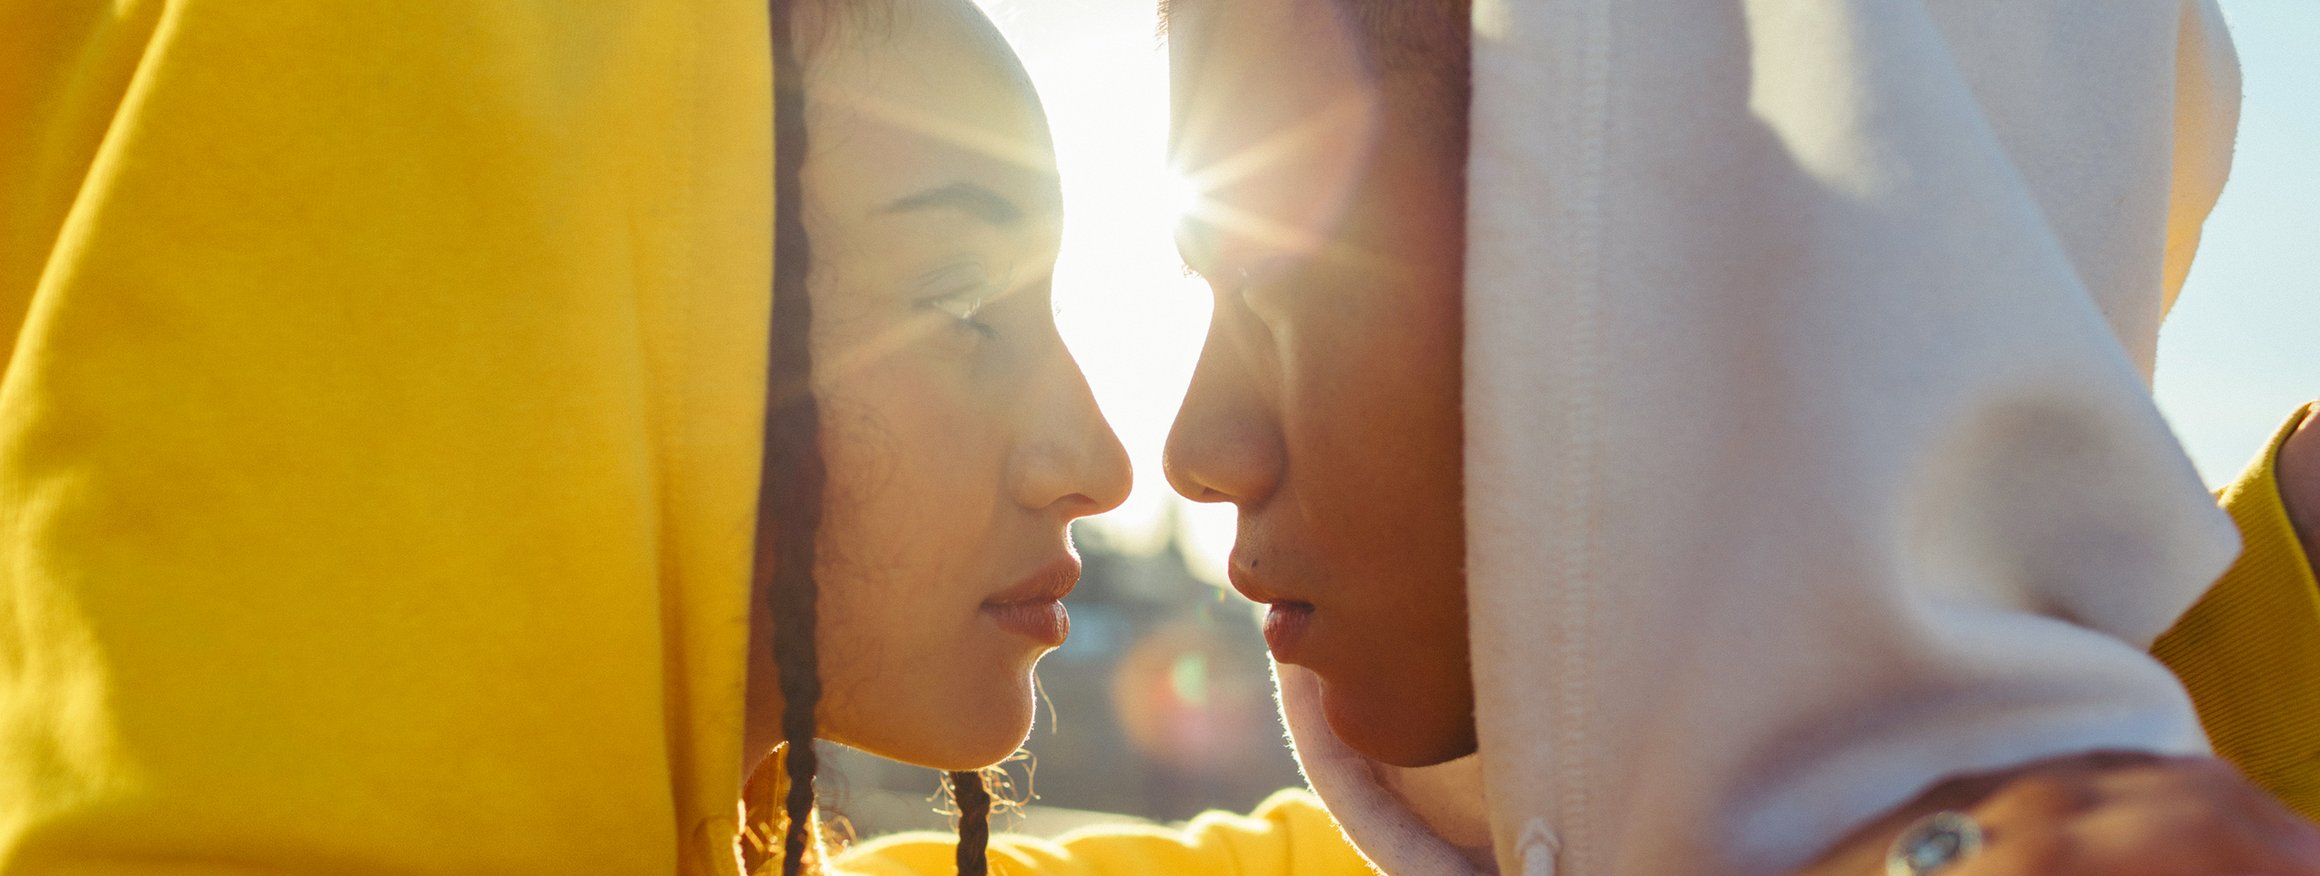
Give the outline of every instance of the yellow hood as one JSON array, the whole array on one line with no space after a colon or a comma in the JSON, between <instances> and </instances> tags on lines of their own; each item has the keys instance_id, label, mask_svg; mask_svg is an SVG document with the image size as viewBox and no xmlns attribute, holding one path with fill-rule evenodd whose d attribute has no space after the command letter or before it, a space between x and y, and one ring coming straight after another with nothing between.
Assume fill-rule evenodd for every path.
<instances>
[{"instance_id":1,"label":"yellow hood","mask_svg":"<svg viewBox=\"0 0 2320 876\"><path fill-rule=\"evenodd\" d=\"M0 547L0 872L731 873L770 258L770 77L763 7L754 3L178 3L0 3Z\"/></svg>"}]
</instances>

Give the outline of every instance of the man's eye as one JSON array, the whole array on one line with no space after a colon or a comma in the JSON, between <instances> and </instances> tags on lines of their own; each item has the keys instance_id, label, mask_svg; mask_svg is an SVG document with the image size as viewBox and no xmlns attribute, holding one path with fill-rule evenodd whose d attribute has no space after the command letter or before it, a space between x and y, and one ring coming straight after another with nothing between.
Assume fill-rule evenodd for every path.
<instances>
[{"instance_id":1,"label":"man's eye","mask_svg":"<svg viewBox=\"0 0 2320 876\"><path fill-rule=\"evenodd\" d=\"M1258 290L1279 284L1287 275L1293 264L1287 259L1280 257L1268 257L1222 269L1214 282L1218 290L1247 301L1252 294Z\"/></svg>"}]
</instances>

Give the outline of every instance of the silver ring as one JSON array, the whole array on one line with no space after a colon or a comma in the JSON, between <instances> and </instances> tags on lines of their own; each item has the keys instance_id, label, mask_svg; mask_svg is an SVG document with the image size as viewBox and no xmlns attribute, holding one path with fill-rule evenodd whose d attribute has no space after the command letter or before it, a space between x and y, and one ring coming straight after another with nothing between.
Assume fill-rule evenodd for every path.
<instances>
[{"instance_id":1,"label":"silver ring","mask_svg":"<svg viewBox=\"0 0 2320 876\"><path fill-rule=\"evenodd\" d=\"M1920 819L1901 832L1889 848L1885 857L1885 876L1931 876L1978 852L1983 846L1983 832L1975 820L1962 812L1941 811Z\"/></svg>"}]
</instances>

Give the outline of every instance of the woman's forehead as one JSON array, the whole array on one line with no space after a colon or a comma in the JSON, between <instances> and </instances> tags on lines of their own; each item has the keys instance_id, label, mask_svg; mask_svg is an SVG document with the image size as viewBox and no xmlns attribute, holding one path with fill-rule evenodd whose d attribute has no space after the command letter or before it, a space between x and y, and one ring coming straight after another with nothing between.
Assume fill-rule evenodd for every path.
<instances>
[{"instance_id":1,"label":"woman's forehead","mask_svg":"<svg viewBox=\"0 0 2320 876\"><path fill-rule=\"evenodd\" d=\"M1008 47L971 8L964 14L944 9L949 0L902 0L895 16L877 23L879 33L843 36L818 54L808 78L810 164L845 165L864 172L862 197L882 203L926 189L964 182L991 189L1030 212L1057 212L1059 193L1054 154L1045 117L1036 96Z\"/></svg>"}]
</instances>

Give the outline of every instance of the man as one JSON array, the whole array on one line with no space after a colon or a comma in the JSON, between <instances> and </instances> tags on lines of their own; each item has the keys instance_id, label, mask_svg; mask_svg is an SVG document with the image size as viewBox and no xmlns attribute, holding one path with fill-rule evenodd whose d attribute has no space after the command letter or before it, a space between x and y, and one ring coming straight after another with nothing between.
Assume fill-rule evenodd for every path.
<instances>
[{"instance_id":1,"label":"man","mask_svg":"<svg viewBox=\"0 0 2320 876\"><path fill-rule=\"evenodd\" d=\"M2196 729L2163 673L2117 641L2149 642L2223 565L2217 530L2127 365L2148 371L2155 316L2172 296L2227 163L2235 74L2211 6L2156 3L2099 22L2055 9L1933 15L1910 4L1704 11L1590 4L1480 9L1472 204L1467 202L1467 13L1462 3L1180 2L1169 10L1177 162L1209 196L1180 237L1186 260L1217 292L1210 337L1169 447L1168 478L1187 497L1239 506L1234 585L1261 603L1307 774L1362 848L1389 871L1453 871L1464 863L1594 874L1782 870L1941 775L2102 748L2196 752ZM2314 866L2308 831L2210 763L2077 758L1967 792L1946 787L1898 813L1974 805L1993 841L1974 867L2040 861L2111 873ZM2023 803L2058 788L2104 800L2086 808ZM1905 816L1852 841L1882 850ZM2263 844L2281 836L2307 845L2273 859ZM2272 825L2262 842L2239 835L2239 824Z\"/></svg>"}]
</instances>

